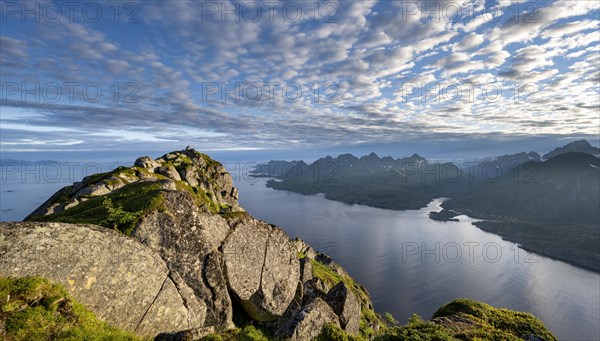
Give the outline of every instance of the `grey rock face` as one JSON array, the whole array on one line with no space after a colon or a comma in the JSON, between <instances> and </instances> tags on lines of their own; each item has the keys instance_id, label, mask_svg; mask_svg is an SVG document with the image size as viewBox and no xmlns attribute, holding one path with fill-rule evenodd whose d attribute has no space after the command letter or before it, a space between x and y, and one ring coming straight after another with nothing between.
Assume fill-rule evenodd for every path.
<instances>
[{"instance_id":1,"label":"grey rock face","mask_svg":"<svg viewBox=\"0 0 600 341\"><path fill-rule=\"evenodd\" d=\"M310 263L310 259L307 257L300 259L300 267L301 283L303 284L307 282L313 278L312 269L312 264Z\"/></svg>"},{"instance_id":2,"label":"grey rock face","mask_svg":"<svg viewBox=\"0 0 600 341\"><path fill-rule=\"evenodd\" d=\"M251 218L247 218L236 222L233 227L233 231L224 242L223 249L225 260L225 265L229 288L236 294L244 308L253 319L260 321L271 321L283 315L295 295L299 279L299 264L296 254L294 245L287 235L279 229Z\"/></svg>"},{"instance_id":3,"label":"grey rock face","mask_svg":"<svg viewBox=\"0 0 600 341\"><path fill-rule=\"evenodd\" d=\"M147 156L144 156L137 159L134 164L135 167L139 167L144 168L153 173L155 168L159 167L159 164L151 158Z\"/></svg>"},{"instance_id":4,"label":"grey rock face","mask_svg":"<svg viewBox=\"0 0 600 341\"><path fill-rule=\"evenodd\" d=\"M344 282L340 282L329 291L327 295L327 303L331 306L333 310L339 317L341 327L349 333L356 335L359 331L360 325L360 318L361 308L360 303L353 292L346 286Z\"/></svg>"},{"instance_id":5,"label":"grey rock face","mask_svg":"<svg viewBox=\"0 0 600 341\"><path fill-rule=\"evenodd\" d=\"M314 300L314 301L307 305L282 327L276 332L276 336L288 338L291 340L311 340L315 338L319 335L326 324L331 323L340 326L338 317L329 305L319 298Z\"/></svg>"},{"instance_id":6,"label":"grey rock face","mask_svg":"<svg viewBox=\"0 0 600 341\"><path fill-rule=\"evenodd\" d=\"M185 302L190 299L189 288L183 283L178 284L184 290L179 290L169 275L169 270L161 258L136 241L111 230L91 225L77 225L57 223L44 223L25 222L21 223L0 223L0 276L17 277L32 275L42 276L62 284L70 294L94 312L102 319L125 330L144 335L155 335L160 332L170 330L174 331L191 328L204 322L204 307L198 305L196 314L192 320Z\"/></svg>"},{"instance_id":7,"label":"grey rock face","mask_svg":"<svg viewBox=\"0 0 600 341\"><path fill-rule=\"evenodd\" d=\"M83 188L74 195L75 199L83 196L99 196L107 194L111 192L111 191L105 183L99 183Z\"/></svg>"},{"instance_id":8,"label":"grey rock face","mask_svg":"<svg viewBox=\"0 0 600 341\"><path fill-rule=\"evenodd\" d=\"M217 326L222 329L228 329L233 327L231 302L227 293L227 289L222 270L220 256L217 251L230 229L225 220L219 216L206 212L197 207L189 193L182 191L169 191L164 193L164 211L155 211L140 220L132 236L161 256L171 271L178 274L189 287L193 288L194 294L193 300L198 304L207 307L206 324Z\"/></svg>"},{"instance_id":9,"label":"grey rock face","mask_svg":"<svg viewBox=\"0 0 600 341\"><path fill-rule=\"evenodd\" d=\"M158 167L156 171L157 173L165 176L176 181L181 181L181 178L175 167L171 166L160 166L162 167Z\"/></svg>"}]
</instances>

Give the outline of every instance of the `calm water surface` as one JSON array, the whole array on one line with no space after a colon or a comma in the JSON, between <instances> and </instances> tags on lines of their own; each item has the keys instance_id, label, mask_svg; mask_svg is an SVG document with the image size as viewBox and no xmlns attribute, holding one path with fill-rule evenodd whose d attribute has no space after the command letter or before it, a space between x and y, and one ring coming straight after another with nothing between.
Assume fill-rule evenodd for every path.
<instances>
[{"instance_id":1,"label":"calm water surface","mask_svg":"<svg viewBox=\"0 0 600 341\"><path fill-rule=\"evenodd\" d=\"M455 298L465 297L483 301L494 306L529 312L540 318L553 333L562 340L600 340L600 278L599 274L528 252L494 234L485 232L470 224L475 220L462 215L459 222L437 222L428 218L428 212L438 209L441 199L435 200L426 208L416 211L394 211L358 205L350 205L325 199L322 195L308 196L266 188L263 179L256 183L239 182L240 204L256 217L280 226L293 237L299 237L323 252L328 253L371 292L376 311L392 313L399 321L406 322L414 312L427 319L443 304Z\"/></svg>"},{"instance_id":2,"label":"calm water surface","mask_svg":"<svg viewBox=\"0 0 600 341\"><path fill-rule=\"evenodd\" d=\"M595 273L525 251L493 234L485 232L471 225L472 219L462 215L459 222L436 222L426 217L429 211L436 210L442 199L435 200L426 208L416 211L394 211L358 205L349 205L325 199L322 195L308 196L266 188L264 179L253 183L242 181L235 182L240 192L240 204L257 218L279 225L293 237L300 237L317 249L330 255L371 292L376 311L392 313L399 321L406 322L414 312L428 319L439 306L455 298L468 297L501 307L529 312L538 316L560 340L600 340L600 275ZM30 178L24 181L20 175L6 177L4 171L0 195L0 221L21 220L58 189L82 177L52 182ZM113 169L109 164L102 169Z\"/></svg>"}]
</instances>

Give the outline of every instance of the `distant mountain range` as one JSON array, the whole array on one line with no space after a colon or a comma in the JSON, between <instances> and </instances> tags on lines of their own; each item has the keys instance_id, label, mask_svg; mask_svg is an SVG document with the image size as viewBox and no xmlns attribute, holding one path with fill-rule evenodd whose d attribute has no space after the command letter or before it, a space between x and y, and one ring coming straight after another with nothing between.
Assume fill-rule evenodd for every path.
<instances>
[{"instance_id":1,"label":"distant mountain range","mask_svg":"<svg viewBox=\"0 0 600 341\"><path fill-rule=\"evenodd\" d=\"M556 156L569 152L580 152L590 154L600 158L600 148L593 147L588 141L584 140L579 140L557 148L543 156L543 160L547 160Z\"/></svg>"},{"instance_id":2,"label":"distant mountain range","mask_svg":"<svg viewBox=\"0 0 600 341\"><path fill-rule=\"evenodd\" d=\"M570 143L542 156L535 152L521 153L488 158L480 162L459 164L451 163L432 163L417 154L404 158L380 157L374 153L359 158L349 154L342 154L335 158L328 156L309 164L302 161L273 161L259 166L253 171L254 176L268 177L267 186L279 190L286 190L304 194L324 193L327 199L391 209L419 209L424 207L434 198L443 197L452 198L443 203L444 211L432 212L430 218L437 220L453 220L456 215L465 214L487 220L476 224L480 228L502 235L506 239L517 242L524 248L600 271L600 167L599 150L583 140Z\"/></svg>"}]
</instances>

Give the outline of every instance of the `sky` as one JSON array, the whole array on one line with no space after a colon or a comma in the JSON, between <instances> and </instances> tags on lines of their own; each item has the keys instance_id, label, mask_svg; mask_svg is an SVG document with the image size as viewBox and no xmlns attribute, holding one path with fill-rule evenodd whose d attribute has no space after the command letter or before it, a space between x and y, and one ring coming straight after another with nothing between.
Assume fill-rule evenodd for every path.
<instances>
[{"instance_id":1,"label":"sky","mask_svg":"<svg viewBox=\"0 0 600 341\"><path fill-rule=\"evenodd\" d=\"M280 157L288 151L378 152L384 155L420 153L435 156L454 152L479 156L510 151L533 150L544 152L573 140L585 138L597 146L600 139L600 1L309 1L109 1L86 2L0 1L0 43L0 149L5 155L33 151L55 152L78 151L166 151L190 146L205 152L257 152Z\"/></svg>"}]
</instances>

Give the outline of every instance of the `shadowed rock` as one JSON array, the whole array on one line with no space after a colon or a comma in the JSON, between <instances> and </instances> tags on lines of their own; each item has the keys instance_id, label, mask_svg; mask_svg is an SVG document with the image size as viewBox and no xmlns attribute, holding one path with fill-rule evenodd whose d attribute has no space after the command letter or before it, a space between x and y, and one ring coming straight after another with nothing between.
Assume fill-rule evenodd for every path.
<instances>
[{"instance_id":1,"label":"shadowed rock","mask_svg":"<svg viewBox=\"0 0 600 341\"><path fill-rule=\"evenodd\" d=\"M344 282L340 282L329 291L327 295L327 303L331 306L333 310L339 317L341 327L349 333L356 335L359 332L361 307L359 301L351 290L346 285Z\"/></svg>"},{"instance_id":2,"label":"shadowed rock","mask_svg":"<svg viewBox=\"0 0 600 341\"><path fill-rule=\"evenodd\" d=\"M315 338L319 335L326 324L331 323L339 326L339 320L337 316L329 305L319 298L318 298L306 306L299 312L287 323L277 331L276 336L288 338L291 340L311 340Z\"/></svg>"}]
</instances>

